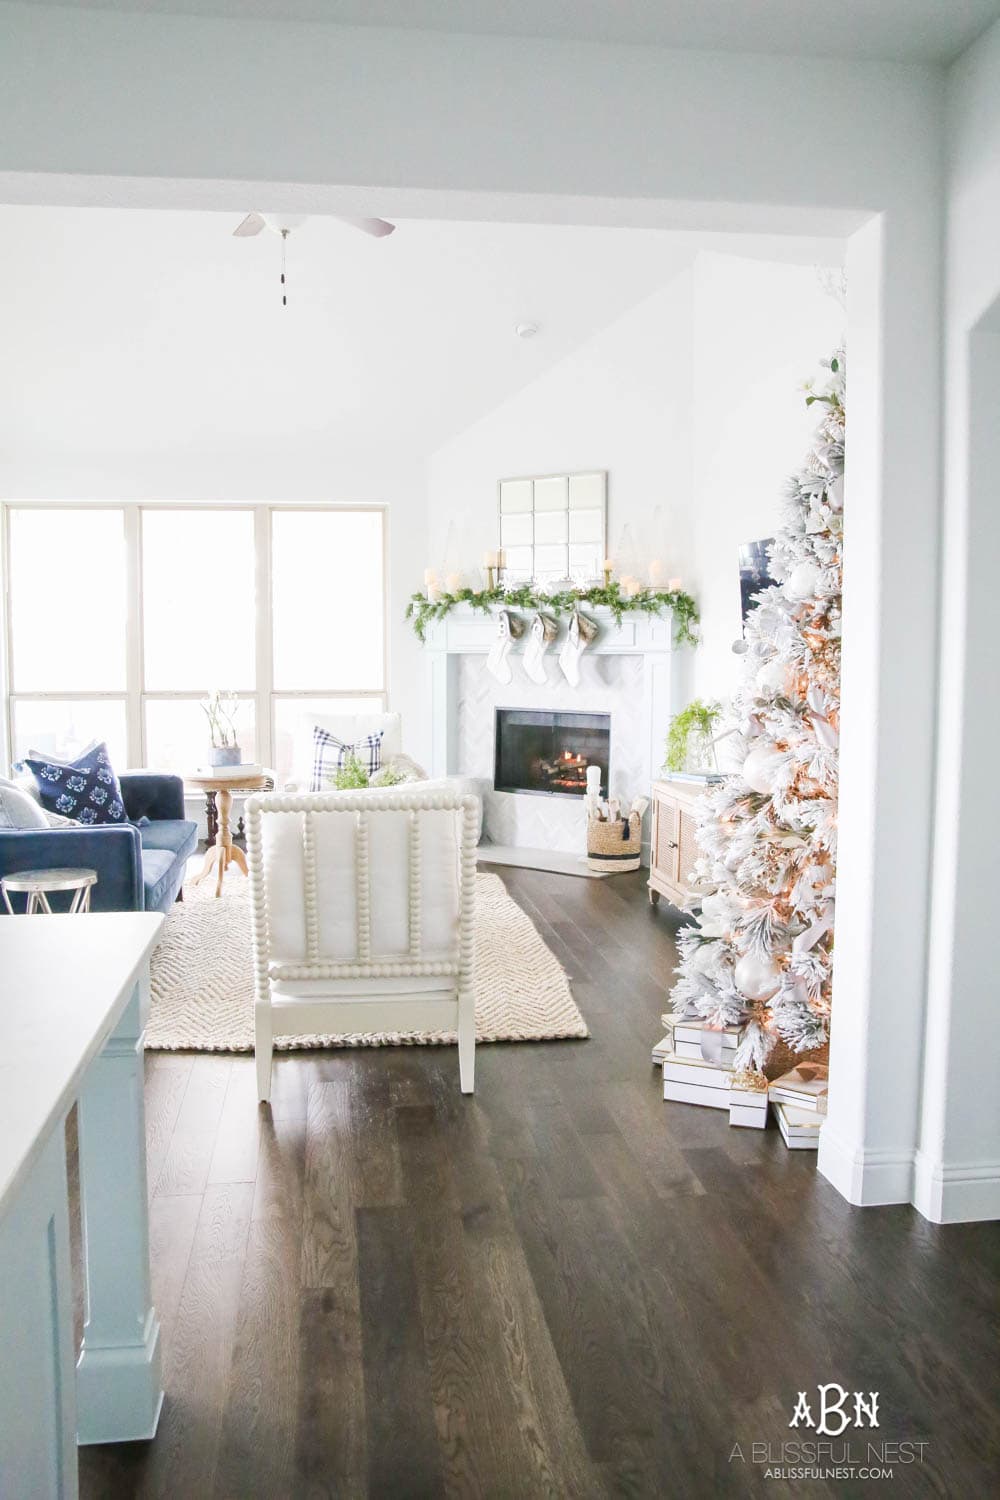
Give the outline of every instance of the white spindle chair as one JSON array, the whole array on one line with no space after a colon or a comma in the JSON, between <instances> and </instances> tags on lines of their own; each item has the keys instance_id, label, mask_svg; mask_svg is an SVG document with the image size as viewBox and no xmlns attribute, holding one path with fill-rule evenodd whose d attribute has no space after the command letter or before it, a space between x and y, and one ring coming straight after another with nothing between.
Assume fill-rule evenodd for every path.
<instances>
[{"instance_id":1,"label":"white spindle chair","mask_svg":"<svg viewBox=\"0 0 1000 1500\"><path fill-rule=\"evenodd\" d=\"M274 1038L392 1031L457 1030L461 1092L474 1092L475 1029L473 981L475 888L478 798L455 790L423 791L407 788L394 791L253 796L246 805L255 985L255 1050L259 1099L269 1100Z\"/></svg>"}]
</instances>

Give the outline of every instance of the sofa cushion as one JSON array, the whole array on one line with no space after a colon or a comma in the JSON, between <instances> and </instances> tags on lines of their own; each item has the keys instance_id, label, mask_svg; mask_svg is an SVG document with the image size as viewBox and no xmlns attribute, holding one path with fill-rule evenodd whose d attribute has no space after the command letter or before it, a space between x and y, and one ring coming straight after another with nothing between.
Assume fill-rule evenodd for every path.
<instances>
[{"instance_id":1,"label":"sofa cushion","mask_svg":"<svg viewBox=\"0 0 1000 1500\"><path fill-rule=\"evenodd\" d=\"M64 762L30 751L24 762L34 777L42 806L52 812L76 818L84 825L127 822L127 818L119 782L111 765L106 745L102 742L95 742L71 762Z\"/></svg>"},{"instance_id":2,"label":"sofa cushion","mask_svg":"<svg viewBox=\"0 0 1000 1500\"><path fill-rule=\"evenodd\" d=\"M192 821L167 819L148 823L139 829L142 846L142 874L144 893L144 907L147 911L168 909L182 885L187 861L197 848L197 825Z\"/></svg>"},{"instance_id":3,"label":"sofa cushion","mask_svg":"<svg viewBox=\"0 0 1000 1500\"><path fill-rule=\"evenodd\" d=\"M164 896L174 877L177 860L175 855L170 851L162 849L148 849L143 851L142 865L145 909L149 911L158 909L162 905Z\"/></svg>"},{"instance_id":4,"label":"sofa cushion","mask_svg":"<svg viewBox=\"0 0 1000 1500\"><path fill-rule=\"evenodd\" d=\"M144 854L148 850L164 850L186 858L195 852L197 844L197 824L189 820L164 819L151 821L142 825L139 831Z\"/></svg>"}]
</instances>

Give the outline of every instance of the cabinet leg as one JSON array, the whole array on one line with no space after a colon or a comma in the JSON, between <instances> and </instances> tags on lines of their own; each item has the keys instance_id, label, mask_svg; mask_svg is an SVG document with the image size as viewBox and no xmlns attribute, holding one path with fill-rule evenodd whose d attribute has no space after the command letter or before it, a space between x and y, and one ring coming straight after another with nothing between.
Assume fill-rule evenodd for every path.
<instances>
[{"instance_id":1,"label":"cabinet leg","mask_svg":"<svg viewBox=\"0 0 1000 1500\"><path fill-rule=\"evenodd\" d=\"M655 907L658 906L660 899L660 892L649 886L649 901L651 905Z\"/></svg>"}]
</instances>

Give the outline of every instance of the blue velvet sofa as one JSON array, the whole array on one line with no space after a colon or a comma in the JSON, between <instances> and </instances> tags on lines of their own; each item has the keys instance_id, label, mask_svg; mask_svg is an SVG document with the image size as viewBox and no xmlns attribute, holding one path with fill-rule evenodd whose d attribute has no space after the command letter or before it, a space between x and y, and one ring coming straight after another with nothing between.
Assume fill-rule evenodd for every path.
<instances>
[{"instance_id":1,"label":"blue velvet sofa","mask_svg":"<svg viewBox=\"0 0 1000 1500\"><path fill-rule=\"evenodd\" d=\"M197 824L184 818L183 781L176 776L137 771L119 776L129 824L22 830L0 829L0 877L33 868L92 868L99 878L91 893L92 911L167 911L179 894L187 860L197 848ZM70 898L49 897L54 910L67 908ZM17 910L17 896L11 899Z\"/></svg>"}]
</instances>

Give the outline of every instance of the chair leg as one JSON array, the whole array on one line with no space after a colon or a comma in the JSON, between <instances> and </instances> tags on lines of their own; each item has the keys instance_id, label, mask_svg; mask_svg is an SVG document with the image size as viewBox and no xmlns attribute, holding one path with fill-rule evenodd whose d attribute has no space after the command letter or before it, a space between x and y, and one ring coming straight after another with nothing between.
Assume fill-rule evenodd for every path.
<instances>
[{"instance_id":1,"label":"chair leg","mask_svg":"<svg viewBox=\"0 0 1000 1500\"><path fill-rule=\"evenodd\" d=\"M458 1042L460 1087L462 1094L472 1094L474 1090L475 1058L475 1028L474 995L471 989L460 994L458 1004Z\"/></svg>"},{"instance_id":2,"label":"chair leg","mask_svg":"<svg viewBox=\"0 0 1000 1500\"><path fill-rule=\"evenodd\" d=\"M266 1005L255 1005L255 1058L259 1101L266 1104L270 1099L273 1052L273 1036L270 1007Z\"/></svg>"}]
</instances>

